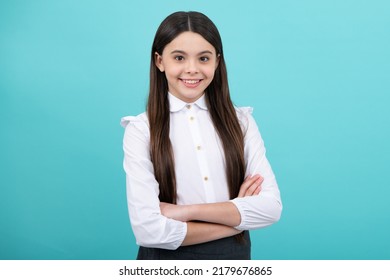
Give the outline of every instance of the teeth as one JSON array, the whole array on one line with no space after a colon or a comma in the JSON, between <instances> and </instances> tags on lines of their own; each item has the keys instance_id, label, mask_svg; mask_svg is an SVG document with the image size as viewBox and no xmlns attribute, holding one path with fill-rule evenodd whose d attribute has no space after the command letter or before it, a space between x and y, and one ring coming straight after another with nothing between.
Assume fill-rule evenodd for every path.
<instances>
[{"instance_id":1,"label":"teeth","mask_svg":"<svg viewBox=\"0 0 390 280\"><path fill-rule=\"evenodd\" d=\"M183 80L184 83L193 84L197 83L201 80Z\"/></svg>"}]
</instances>

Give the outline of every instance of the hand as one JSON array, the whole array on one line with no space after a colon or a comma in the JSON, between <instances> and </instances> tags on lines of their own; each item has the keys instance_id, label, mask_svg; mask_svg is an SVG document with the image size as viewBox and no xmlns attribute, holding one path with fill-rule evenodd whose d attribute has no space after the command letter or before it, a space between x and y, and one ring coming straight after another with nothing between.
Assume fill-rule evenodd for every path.
<instances>
[{"instance_id":1,"label":"hand","mask_svg":"<svg viewBox=\"0 0 390 280\"><path fill-rule=\"evenodd\" d=\"M188 210L186 206L184 205L178 205L162 202L160 202L160 206L161 214L166 217L169 218L180 221L185 222L189 221L188 216Z\"/></svg>"},{"instance_id":2,"label":"hand","mask_svg":"<svg viewBox=\"0 0 390 280\"><path fill-rule=\"evenodd\" d=\"M264 178L257 174L257 175L252 176L248 176L244 181L240 188L239 192L238 197L242 197L249 196L257 195L260 193L261 189L261 185L264 180Z\"/></svg>"}]
</instances>

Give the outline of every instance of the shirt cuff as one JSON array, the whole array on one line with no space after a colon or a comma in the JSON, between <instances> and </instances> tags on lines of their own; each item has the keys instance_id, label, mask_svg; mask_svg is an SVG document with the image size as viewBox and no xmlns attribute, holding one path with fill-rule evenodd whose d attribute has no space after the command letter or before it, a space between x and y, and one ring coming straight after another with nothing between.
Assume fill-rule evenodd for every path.
<instances>
[{"instance_id":1,"label":"shirt cuff","mask_svg":"<svg viewBox=\"0 0 390 280\"><path fill-rule=\"evenodd\" d=\"M241 203L240 202L238 198L236 198L232 200L229 201L231 202L236 206L240 214L241 218L240 224L238 226L234 227L236 229L242 231L242 230L246 230L245 223L246 219L245 214L246 212L243 204Z\"/></svg>"},{"instance_id":2,"label":"shirt cuff","mask_svg":"<svg viewBox=\"0 0 390 280\"><path fill-rule=\"evenodd\" d=\"M181 235L182 235L180 239L178 241L176 245L176 248L175 249L179 248L182 244L187 234L187 223L185 222L184 221L183 226L181 230Z\"/></svg>"}]
</instances>

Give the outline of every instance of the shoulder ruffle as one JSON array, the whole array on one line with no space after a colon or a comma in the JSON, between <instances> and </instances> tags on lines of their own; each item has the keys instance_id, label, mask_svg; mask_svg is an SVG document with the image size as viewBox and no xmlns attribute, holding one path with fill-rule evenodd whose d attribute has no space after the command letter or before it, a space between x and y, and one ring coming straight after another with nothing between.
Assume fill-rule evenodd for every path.
<instances>
[{"instance_id":1,"label":"shoulder ruffle","mask_svg":"<svg viewBox=\"0 0 390 280\"><path fill-rule=\"evenodd\" d=\"M240 117L240 114L245 116L250 115L253 113L253 107L235 107L238 117Z\"/></svg>"},{"instance_id":2,"label":"shoulder ruffle","mask_svg":"<svg viewBox=\"0 0 390 280\"><path fill-rule=\"evenodd\" d=\"M249 126L249 120L252 114L253 110L253 108L251 107L235 107L237 116L238 119L240 124L243 131L246 132Z\"/></svg>"},{"instance_id":3,"label":"shoulder ruffle","mask_svg":"<svg viewBox=\"0 0 390 280\"><path fill-rule=\"evenodd\" d=\"M145 135L148 135L149 133L149 124L146 113L142 113L142 114L135 116L128 116L122 117L120 122L121 126L125 128L131 125L136 128L140 131Z\"/></svg>"},{"instance_id":4,"label":"shoulder ruffle","mask_svg":"<svg viewBox=\"0 0 390 280\"><path fill-rule=\"evenodd\" d=\"M120 125L125 128L130 123L135 123L133 124L139 123L143 123L147 125L148 127L148 121L146 115L146 113L142 113L142 114L135 116L126 116L121 118Z\"/></svg>"}]
</instances>

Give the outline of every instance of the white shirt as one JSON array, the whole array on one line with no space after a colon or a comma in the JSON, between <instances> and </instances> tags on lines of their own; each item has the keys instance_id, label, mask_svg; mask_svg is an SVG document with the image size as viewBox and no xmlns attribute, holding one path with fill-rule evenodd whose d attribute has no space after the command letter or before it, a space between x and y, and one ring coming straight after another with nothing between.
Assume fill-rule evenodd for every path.
<instances>
[{"instance_id":1,"label":"white shirt","mask_svg":"<svg viewBox=\"0 0 390 280\"><path fill-rule=\"evenodd\" d=\"M211 120L204 95L192 104L188 104L169 93L170 111L170 139L172 144L174 155L177 190L177 204L197 204L229 201L229 194L225 171L223 147ZM161 214L159 204L159 185L155 178L149 150L150 136L147 115L143 113L135 117L131 116L122 118L121 124L125 129L123 144L124 152L124 169L126 173L127 197L129 214L133 231L139 246L169 249L177 249L186 237L187 223L167 218ZM275 176L265 155L264 144L255 121L252 116L252 108L236 108L237 116L245 134L244 141L244 152L246 167L246 175L260 174L264 179L260 195L234 199L230 201L235 204L241 216L241 224L235 228L242 230L261 228L276 222L280 217L282 206L280 195Z\"/></svg>"}]
</instances>

